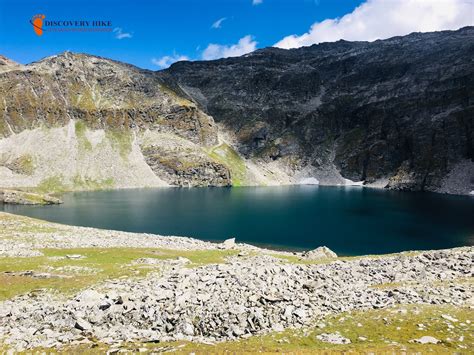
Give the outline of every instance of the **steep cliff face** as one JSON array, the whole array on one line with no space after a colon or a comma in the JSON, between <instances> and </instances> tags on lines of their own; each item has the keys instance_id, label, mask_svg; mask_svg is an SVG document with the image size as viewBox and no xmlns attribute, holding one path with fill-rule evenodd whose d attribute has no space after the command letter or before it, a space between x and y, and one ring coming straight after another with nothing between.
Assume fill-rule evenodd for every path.
<instances>
[{"instance_id":1,"label":"steep cliff face","mask_svg":"<svg viewBox=\"0 0 474 355\"><path fill-rule=\"evenodd\" d=\"M416 34L368 43L340 41L291 50L267 48L242 57L203 62L179 62L157 75L176 90L183 91L227 130L235 133L235 142L239 152L247 158L265 162L280 161L292 172L292 179L315 177L323 183L334 184L348 179L397 189L426 190L456 193L467 193L474 189L474 27L468 27L456 31Z\"/></svg>"}]
</instances>

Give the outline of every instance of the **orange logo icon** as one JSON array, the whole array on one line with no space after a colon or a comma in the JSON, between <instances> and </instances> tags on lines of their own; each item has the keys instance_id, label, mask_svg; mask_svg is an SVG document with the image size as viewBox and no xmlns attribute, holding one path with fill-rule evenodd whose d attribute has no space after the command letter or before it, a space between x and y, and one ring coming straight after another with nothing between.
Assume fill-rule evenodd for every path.
<instances>
[{"instance_id":1,"label":"orange logo icon","mask_svg":"<svg viewBox=\"0 0 474 355\"><path fill-rule=\"evenodd\" d=\"M45 17L45 15L41 14L36 14L38 15L34 15L30 21L36 34L40 37L43 33L43 21Z\"/></svg>"}]
</instances>

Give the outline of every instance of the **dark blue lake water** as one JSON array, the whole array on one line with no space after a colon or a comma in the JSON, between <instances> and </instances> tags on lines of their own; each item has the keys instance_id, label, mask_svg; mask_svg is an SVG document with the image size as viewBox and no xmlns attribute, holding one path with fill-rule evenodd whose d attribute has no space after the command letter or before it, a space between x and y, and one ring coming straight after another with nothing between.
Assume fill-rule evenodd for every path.
<instances>
[{"instance_id":1,"label":"dark blue lake water","mask_svg":"<svg viewBox=\"0 0 474 355\"><path fill-rule=\"evenodd\" d=\"M64 195L64 204L57 206L2 206L4 211L67 224L137 232L188 236L206 240L223 240L230 237L236 237L238 241L280 249L309 249L324 245L343 255L357 255L371 253L386 253L407 250L444 248L474 244L474 198L426 193L401 192L355 187L333 187L297 186L293 187L220 188L177 188L143 189L72 193Z\"/></svg>"}]
</instances>

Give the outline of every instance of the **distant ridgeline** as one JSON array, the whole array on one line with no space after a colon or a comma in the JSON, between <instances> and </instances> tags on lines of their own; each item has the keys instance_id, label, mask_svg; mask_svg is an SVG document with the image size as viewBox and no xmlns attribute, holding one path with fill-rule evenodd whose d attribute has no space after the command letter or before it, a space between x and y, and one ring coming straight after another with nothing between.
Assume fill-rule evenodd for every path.
<instances>
[{"instance_id":1,"label":"distant ridgeline","mask_svg":"<svg viewBox=\"0 0 474 355\"><path fill-rule=\"evenodd\" d=\"M371 42L334 42L289 50L266 48L245 56L212 61L178 62L166 70L155 72L95 56L67 52L24 66L0 56L0 110L0 187L28 187L47 192L69 190L174 185L188 186L268 185L307 182L332 185L356 183L395 189L420 190L466 194L474 189L474 64L474 27L467 27L456 31L416 34Z\"/></svg>"}]
</instances>

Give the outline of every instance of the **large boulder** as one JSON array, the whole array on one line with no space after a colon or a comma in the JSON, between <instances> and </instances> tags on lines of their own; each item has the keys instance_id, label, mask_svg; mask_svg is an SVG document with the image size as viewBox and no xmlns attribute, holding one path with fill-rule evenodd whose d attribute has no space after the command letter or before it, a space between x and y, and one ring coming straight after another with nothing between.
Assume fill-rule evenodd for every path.
<instances>
[{"instance_id":1,"label":"large boulder","mask_svg":"<svg viewBox=\"0 0 474 355\"><path fill-rule=\"evenodd\" d=\"M303 253L302 257L309 260L314 260L330 258L336 258L337 254L324 245L313 250L308 251Z\"/></svg>"},{"instance_id":2,"label":"large boulder","mask_svg":"<svg viewBox=\"0 0 474 355\"><path fill-rule=\"evenodd\" d=\"M222 249L232 249L234 248L236 244L235 242L235 238L231 238L227 239L219 245L219 248Z\"/></svg>"}]
</instances>

